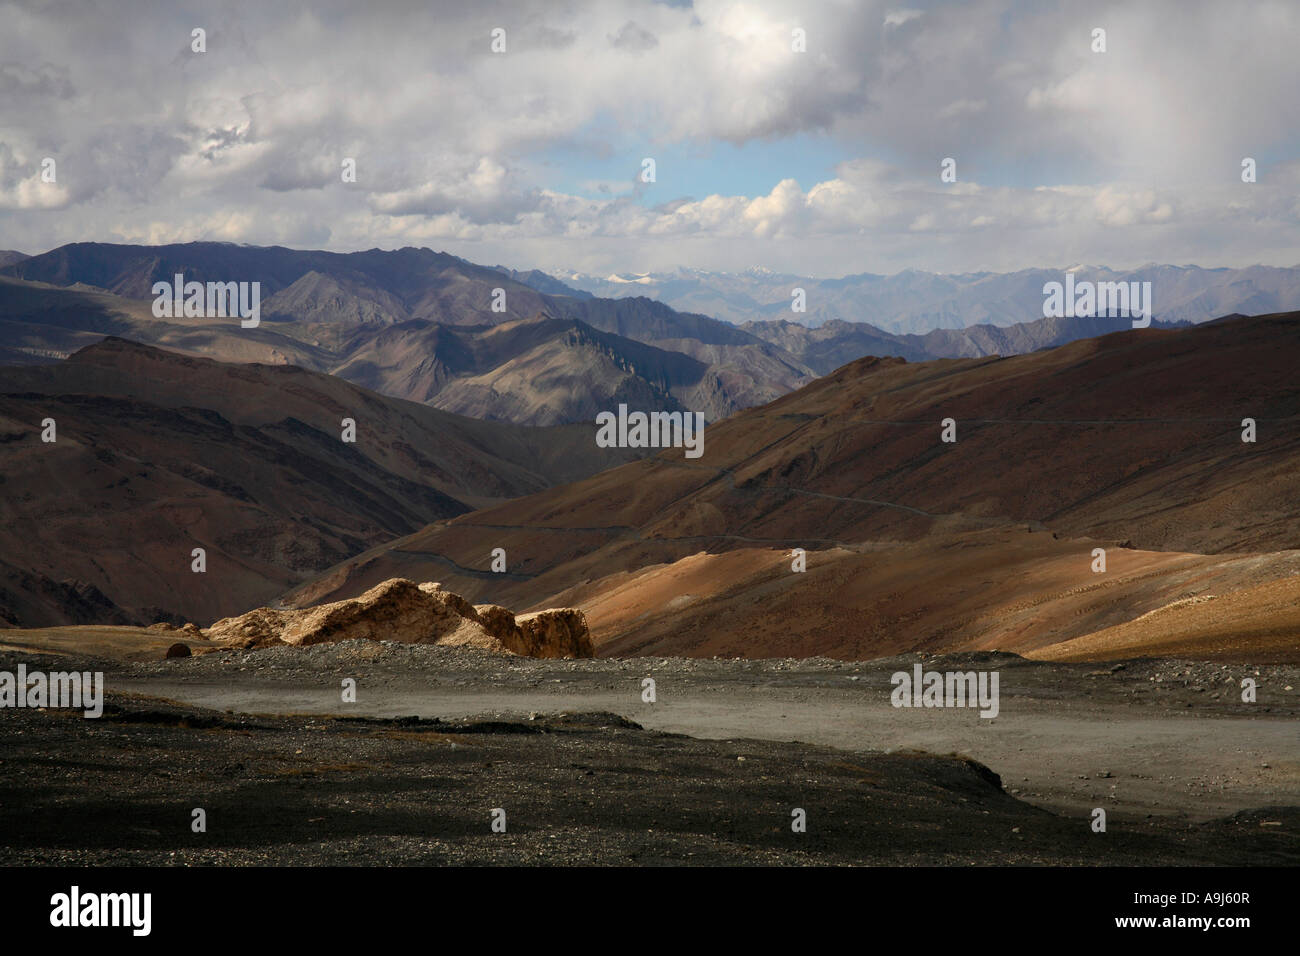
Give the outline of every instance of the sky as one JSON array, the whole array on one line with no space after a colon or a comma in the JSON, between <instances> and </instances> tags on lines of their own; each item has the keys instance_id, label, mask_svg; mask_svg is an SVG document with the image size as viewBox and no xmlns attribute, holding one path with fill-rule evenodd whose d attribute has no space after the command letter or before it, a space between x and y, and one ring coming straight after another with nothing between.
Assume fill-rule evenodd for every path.
<instances>
[{"instance_id":1,"label":"sky","mask_svg":"<svg viewBox=\"0 0 1300 956\"><path fill-rule=\"evenodd\" d=\"M800 0L791 2L605 0L534 2L79 2L0 4L0 248L35 253L74 241L158 243L206 240L337 250L426 246L480 263L594 273L761 268L813 277L860 273L1001 271L1089 263L1129 269L1147 262L1231 266L1300 264L1300 4L1286 0L1090 2ZM1241 181L1246 158L1255 160L1256 183ZM940 178L947 158L955 161L955 182ZM356 182L344 182L345 159L355 160Z\"/></svg>"}]
</instances>

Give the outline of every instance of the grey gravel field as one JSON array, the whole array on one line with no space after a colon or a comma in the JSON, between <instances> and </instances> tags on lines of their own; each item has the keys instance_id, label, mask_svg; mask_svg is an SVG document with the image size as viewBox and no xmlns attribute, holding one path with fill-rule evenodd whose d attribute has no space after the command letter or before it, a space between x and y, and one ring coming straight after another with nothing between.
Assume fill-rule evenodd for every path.
<instances>
[{"instance_id":1,"label":"grey gravel field","mask_svg":"<svg viewBox=\"0 0 1300 956\"><path fill-rule=\"evenodd\" d=\"M11 709L0 712L0 863L350 864L418 863L547 864L1294 864L1300 861L1300 749L1297 745L1300 669L1146 660L1100 665L1038 663L1002 653L852 662L821 660L534 660L461 649L358 641L303 649L286 647L135 664L4 652L0 668L102 669L110 697L103 718L86 720L72 711ZM997 670L1002 678L998 717L981 719L977 710L895 708L890 704L890 675L920 662L926 670ZM1258 683L1258 701L1242 703L1239 683L1247 675ZM191 831L193 808L206 811L207 832ZM1106 833L1090 827L1095 807L1107 811ZM341 686L355 679L357 702L343 703ZM493 810L504 810L505 833L492 830ZM646 677L654 679L654 703L642 699ZM794 831L799 809L807 828Z\"/></svg>"}]
</instances>

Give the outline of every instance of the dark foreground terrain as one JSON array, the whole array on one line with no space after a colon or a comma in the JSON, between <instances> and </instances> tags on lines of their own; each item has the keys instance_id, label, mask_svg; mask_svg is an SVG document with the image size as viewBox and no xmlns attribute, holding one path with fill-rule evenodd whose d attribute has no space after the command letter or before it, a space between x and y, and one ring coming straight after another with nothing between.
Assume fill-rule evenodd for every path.
<instances>
[{"instance_id":1,"label":"dark foreground terrain","mask_svg":"<svg viewBox=\"0 0 1300 956\"><path fill-rule=\"evenodd\" d=\"M1094 714L1096 754L1071 753L1077 739L1053 740L1053 723L999 745L1024 766L1071 764L1070 785L1027 794L1043 805L1014 796L995 771L970 757L893 748L844 702L855 694L863 711L903 725L930 712L892 709L878 684L892 663L705 661L535 661L425 647L356 643L135 664L76 661L104 668L110 693L103 717L92 721L67 711L0 710L0 864L1300 864L1300 804L1288 777L1270 784L1240 782L1235 802L1245 808L1203 820L1194 812L1216 766L1236 759L1243 775L1267 779L1273 766L1220 754L1222 726L1250 729L1257 721L1224 700L1200 704L1200 730L1187 711L1209 696L1197 683L1223 679L1216 666L1134 661L1128 669L1086 672L1077 665L1032 664L1004 654L1002 717L941 724L925 732L960 742L962 733L1016 734L1013 716ZM819 721L861 728L859 747L745 738L786 732L760 719L752 732L718 740L642 728L671 710L674 696L680 722L712 719L699 701L746 716L738 700L766 700L806 730ZM1148 757L1133 755L1125 765L1114 736L1134 733L1120 718L1166 726L1186 753L1167 776L1177 777L1163 792L1185 795L1149 813L1140 778ZM357 675L364 709L303 699L309 686L336 699L340 673ZM0 652L0 665L68 669L70 658ZM643 672L656 673L667 712L641 702L636 692ZM1259 726L1295 728L1292 700L1275 701ZM622 699L637 722L606 709L576 710L566 704L584 699ZM229 710L161 697L213 695L224 688ZM1108 808L1107 833L1090 829L1090 808ZM365 714L409 704L425 717ZM192 810L206 810L207 832L191 831ZM807 832L792 832L792 810L806 810ZM506 811L506 833L492 831L496 807ZM1289 671L1260 674L1264 681L1294 680ZM1143 795L1129 802L1114 795L1132 787Z\"/></svg>"}]
</instances>

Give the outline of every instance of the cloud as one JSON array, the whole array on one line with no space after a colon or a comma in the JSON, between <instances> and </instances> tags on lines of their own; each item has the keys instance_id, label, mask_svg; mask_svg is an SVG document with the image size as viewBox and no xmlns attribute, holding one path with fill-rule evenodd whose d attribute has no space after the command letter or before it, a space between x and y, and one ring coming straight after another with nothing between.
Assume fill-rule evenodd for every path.
<instances>
[{"instance_id":1,"label":"cloud","mask_svg":"<svg viewBox=\"0 0 1300 956\"><path fill-rule=\"evenodd\" d=\"M655 48L659 42L657 37L632 21L629 21L620 28L617 34L610 37L610 42L614 47L635 52L643 52Z\"/></svg>"},{"instance_id":2,"label":"cloud","mask_svg":"<svg viewBox=\"0 0 1300 956\"><path fill-rule=\"evenodd\" d=\"M737 262L788 271L794 261L849 273L892 263L923 268L976 268L1073 259L1298 261L1296 165L1300 118L1290 38L1300 32L1300 7L1264 0L1242 0L1230 18L1211 5L1162 0L1142 4L1024 5L998 0L938 2L921 11L884 2L717 0L670 4L628 0L580 0L543 6L501 0L493 4L405 3L362 9L343 3L235 6L200 17L164 5L115 13L87 4L10 6L0 38L0 226L9 245L32 250L83 239L148 241L161 236L355 248L412 244L490 250L493 260L517 265L604 260L613 270L643 269L667 256L707 268ZM705 173L643 190L617 178L646 156L672 153ZM39 183L39 159L57 158L58 184ZM1259 183L1239 182L1244 156L1259 160ZM941 184L937 164L956 158L959 182ZM190 29L208 30L208 53L190 52ZM1091 28L1107 29L1108 53L1091 53ZM803 162L798 146L811 141L831 158ZM508 53L491 52L491 30L507 29ZM356 159L357 183L342 183L339 164ZM807 35L806 53L790 44L796 27Z\"/></svg>"},{"instance_id":3,"label":"cloud","mask_svg":"<svg viewBox=\"0 0 1300 956\"><path fill-rule=\"evenodd\" d=\"M454 216L463 221L478 226L518 222L521 216L538 208L543 200L540 191L519 187L509 169L484 156L472 168L464 169L455 177L431 180L416 188L375 195L372 200L373 208L378 212L400 217L413 216L433 217Z\"/></svg>"},{"instance_id":4,"label":"cloud","mask_svg":"<svg viewBox=\"0 0 1300 956\"><path fill-rule=\"evenodd\" d=\"M57 209L67 206L71 199L71 194L64 184L58 182L58 163L54 158L22 155L0 140L0 210L38 210ZM47 168L51 169L56 182L46 182L44 173ZM52 168L48 166L48 160L54 160Z\"/></svg>"},{"instance_id":5,"label":"cloud","mask_svg":"<svg viewBox=\"0 0 1300 956\"><path fill-rule=\"evenodd\" d=\"M982 113L987 109L988 105L987 101L982 99L974 100L964 98L955 100L944 107L936 114L936 118L943 120L951 119L965 115Z\"/></svg>"},{"instance_id":6,"label":"cloud","mask_svg":"<svg viewBox=\"0 0 1300 956\"><path fill-rule=\"evenodd\" d=\"M923 16L923 11L912 9L901 9L887 12L884 18L883 25L887 28L896 28Z\"/></svg>"},{"instance_id":7,"label":"cloud","mask_svg":"<svg viewBox=\"0 0 1300 956\"><path fill-rule=\"evenodd\" d=\"M70 79L68 70L49 63L44 63L34 66L11 62L0 64L0 96L16 98L20 97L36 99L45 98L60 100L70 99L76 92Z\"/></svg>"}]
</instances>

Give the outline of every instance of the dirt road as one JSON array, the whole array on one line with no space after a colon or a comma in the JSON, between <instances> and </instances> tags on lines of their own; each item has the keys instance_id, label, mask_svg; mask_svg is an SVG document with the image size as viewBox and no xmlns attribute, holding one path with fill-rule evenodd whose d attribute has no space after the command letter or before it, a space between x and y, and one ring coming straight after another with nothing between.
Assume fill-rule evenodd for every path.
<instances>
[{"instance_id":1,"label":"dirt road","mask_svg":"<svg viewBox=\"0 0 1300 956\"><path fill-rule=\"evenodd\" d=\"M1041 663L995 654L869 662L652 659L544 661L460 649L358 641L137 663L0 650L0 667L103 670L108 697L99 720L64 709L7 708L0 712L0 863L17 864L728 864L1300 864L1296 668L1225 669L1220 665L1148 661L1106 666ZM972 709L894 708L890 675L919 663L924 669L999 672L998 717L986 720ZM1259 682L1258 701L1243 704L1238 683L1247 676ZM1108 814L1104 834L1090 825L1098 806ZM356 681L356 703L341 699L348 680Z\"/></svg>"},{"instance_id":2,"label":"dirt road","mask_svg":"<svg viewBox=\"0 0 1300 956\"><path fill-rule=\"evenodd\" d=\"M401 645L341 646L277 650L137 665L112 676L109 689L172 699L215 710L249 714L296 714L442 718L526 718L530 715L608 711L651 729L706 739L754 739L804 743L856 752L920 751L969 755L1000 774L1009 793L1055 812L1080 814L1099 806L1125 815L1167 815L1200 821L1251 808L1300 802L1300 668L1141 661L1105 666L1032 662L1010 655L911 656L873 662L646 659L542 662ZM997 670L1000 675L999 714L987 720L976 710L892 707L890 675L922 661L925 670ZM1256 703L1242 703L1240 681L1248 677L1258 683ZM356 703L342 703L340 687L345 677L357 680ZM654 703L643 700L645 677L655 680Z\"/></svg>"}]
</instances>

